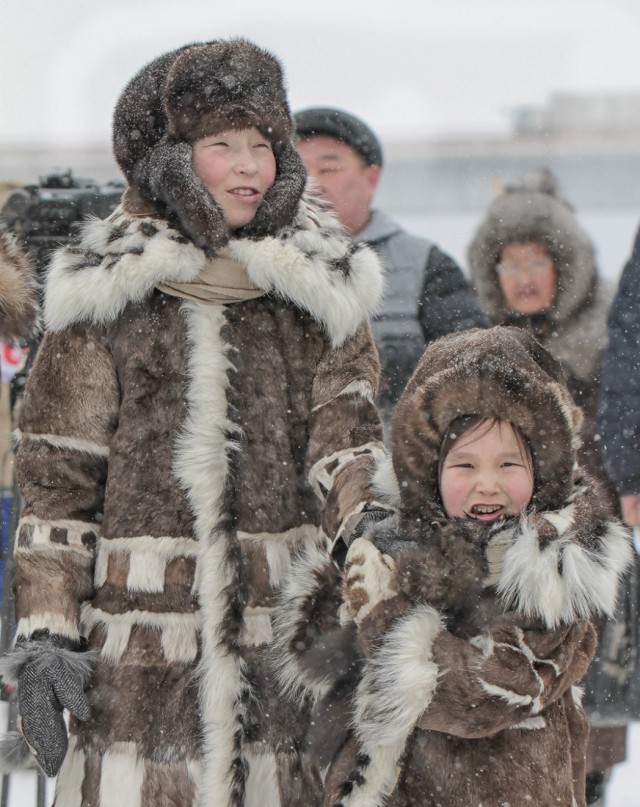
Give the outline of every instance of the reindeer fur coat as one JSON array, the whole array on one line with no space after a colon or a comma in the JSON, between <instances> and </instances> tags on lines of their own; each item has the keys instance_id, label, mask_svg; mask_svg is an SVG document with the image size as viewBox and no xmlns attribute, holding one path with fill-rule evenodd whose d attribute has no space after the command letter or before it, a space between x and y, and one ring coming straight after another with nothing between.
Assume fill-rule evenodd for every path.
<instances>
[{"instance_id":1,"label":"reindeer fur coat","mask_svg":"<svg viewBox=\"0 0 640 807\"><path fill-rule=\"evenodd\" d=\"M306 712L283 708L261 657L272 636L271 615L279 585L289 568L291 552L307 547L324 553L350 516L372 499L369 481L375 458L382 454L381 427L374 405L379 366L367 319L381 291L381 268L371 250L351 245L333 216L303 196L292 224L265 239L230 239L229 252L265 296L225 307L187 301L160 292L155 286L167 280L189 282L207 261L206 253L160 217L121 207L107 220L87 224L79 241L56 254L49 272L45 300L46 331L27 385L18 428L17 473L25 503L16 542L14 587L18 638L25 641L42 631L75 640L85 636L98 658L88 695L93 715L86 724L71 718L69 751L57 781L56 807L182 807L237 804L310 805L316 803L320 779L300 750Z\"/></svg>"},{"instance_id":2,"label":"reindeer fur coat","mask_svg":"<svg viewBox=\"0 0 640 807\"><path fill-rule=\"evenodd\" d=\"M584 805L585 752L588 727L578 687L596 647L592 616L613 609L619 576L631 558L628 533L610 515L597 486L574 467L580 417L562 381L559 364L524 331L507 327L484 331L469 331L439 340L428 349L399 402L392 423L392 463L381 463L375 481L399 511L351 545L344 574L318 553L304 552L282 594L284 605L278 616L277 672L291 694L315 702L314 728L309 743L325 772L325 807L458 807L462 805ZM438 499L439 449L449 424L463 412L514 421L531 447L536 481L533 501L525 513L489 524L445 517ZM348 618L359 612L355 625Z\"/></svg>"}]
</instances>

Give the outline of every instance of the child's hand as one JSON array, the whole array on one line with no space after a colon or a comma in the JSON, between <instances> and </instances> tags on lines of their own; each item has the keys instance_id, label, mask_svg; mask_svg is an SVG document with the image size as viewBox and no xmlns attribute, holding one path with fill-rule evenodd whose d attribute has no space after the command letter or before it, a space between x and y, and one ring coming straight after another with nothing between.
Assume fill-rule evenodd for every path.
<instances>
[{"instance_id":1,"label":"child's hand","mask_svg":"<svg viewBox=\"0 0 640 807\"><path fill-rule=\"evenodd\" d=\"M359 537L352 544L347 554L343 582L343 592L342 621L347 621L345 617L353 619L359 627L366 616L381 602L396 596L398 592L392 586L395 569L394 560L388 555L384 555L369 541Z\"/></svg>"}]
</instances>

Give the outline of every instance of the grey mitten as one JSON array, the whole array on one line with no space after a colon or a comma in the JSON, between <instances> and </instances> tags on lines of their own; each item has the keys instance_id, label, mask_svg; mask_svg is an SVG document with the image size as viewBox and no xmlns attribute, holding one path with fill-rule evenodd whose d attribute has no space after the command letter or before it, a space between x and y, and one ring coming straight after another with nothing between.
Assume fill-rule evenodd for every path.
<instances>
[{"instance_id":1,"label":"grey mitten","mask_svg":"<svg viewBox=\"0 0 640 807\"><path fill-rule=\"evenodd\" d=\"M395 511L378 506L367 504L359 514L352 516L348 519L346 527L342 535L342 539L348 548L356 540L364 535L374 524L387 519L395 515Z\"/></svg>"},{"instance_id":2,"label":"grey mitten","mask_svg":"<svg viewBox=\"0 0 640 807\"><path fill-rule=\"evenodd\" d=\"M15 649L2 666L3 679L11 678L13 672L17 681L19 712L19 728L41 768L47 776L53 777L57 775L66 754L68 743L67 731L63 715L64 708L83 722L90 718L90 706L84 691L91 673L93 654L82 650L80 645L62 637L46 634L38 636L34 635L27 641L17 644Z\"/></svg>"}]
</instances>

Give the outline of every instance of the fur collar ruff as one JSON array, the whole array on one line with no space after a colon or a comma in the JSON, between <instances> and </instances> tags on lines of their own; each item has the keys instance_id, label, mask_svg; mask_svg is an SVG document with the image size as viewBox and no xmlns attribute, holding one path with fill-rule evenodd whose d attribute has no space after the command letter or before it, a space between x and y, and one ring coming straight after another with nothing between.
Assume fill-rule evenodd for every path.
<instances>
[{"instance_id":1,"label":"fur collar ruff","mask_svg":"<svg viewBox=\"0 0 640 807\"><path fill-rule=\"evenodd\" d=\"M474 525L461 521L458 533L473 544L484 547L486 577L483 584L495 586L506 610L513 609L529 617L540 619L550 628L580 619L592 619L602 614L613 616L621 578L632 564L633 554L629 530L609 514L607 503L597 482L578 469L573 488L566 501L556 509L527 511L521 515L490 525ZM440 546L443 523L456 530L457 519L438 522L429 508L424 508L421 525L416 526L414 512L408 524L402 515L373 525L366 534L377 546L390 546L395 541L410 540L416 548L425 540ZM378 495L391 506L398 506L398 483L388 459L379 465L373 481ZM406 575L401 575L403 591L413 600L418 599L412 580L421 576L416 570L422 551L418 548L415 556L411 553ZM458 591L462 603L473 581L461 578L447 583L446 594L453 599ZM423 580L418 587L425 591L434 590L432 579L426 586ZM468 558L467 554L453 559L455 567ZM452 546L450 536L447 545Z\"/></svg>"},{"instance_id":2,"label":"fur collar ruff","mask_svg":"<svg viewBox=\"0 0 640 807\"><path fill-rule=\"evenodd\" d=\"M188 283L198 275L207 261L206 254L160 218L132 216L120 206L107 220L92 220L85 225L77 242L56 252L50 265L45 289L44 318L47 329L57 332L83 319L103 325L117 318L128 303L141 301L152 293L157 285L168 281ZM383 290L383 273L378 258L368 246L355 244L342 232L334 215L308 196L301 200L294 223L271 238L229 240L230 256L243 265L250 280L267 294L272 294L304 310L323 326L333 346L339 346L352 336L365 319L377 310Z\"/></svg>"}]
</instances>

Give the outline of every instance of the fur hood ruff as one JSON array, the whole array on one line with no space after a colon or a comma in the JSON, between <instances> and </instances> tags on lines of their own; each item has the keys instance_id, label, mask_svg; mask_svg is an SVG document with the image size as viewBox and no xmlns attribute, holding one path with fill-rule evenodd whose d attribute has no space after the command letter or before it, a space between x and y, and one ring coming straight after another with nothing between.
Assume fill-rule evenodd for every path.
<instances>
[{"instance_id":1,"label":"fur hood ruff","mask_svg":"<svg viewBox=\"0 0 640 807\"><path fill-rule=\"evenodd\" d=\"M120 206L107 220L93 220L84 226L78 242L57 252L50 265L45 289L44 318L47 330L60 331L76 322L88 320L98 324L109 322L118 317L128 303L140 301L151 294L156 285L169 281L185 283L195 279L208 260L204 252L159 218L132 216ZM377 309L383 291L383 274L378 260L370 248L352 243L340 228L334 215L309 197L302 197L294 223L277 234L257 240L245 238L229 241L229 255L244 266L251 281L266 293L275 295L307 312L323 326L333 346L339 346L355 333L360 324Z\"/></svg>"}]
</instances>

